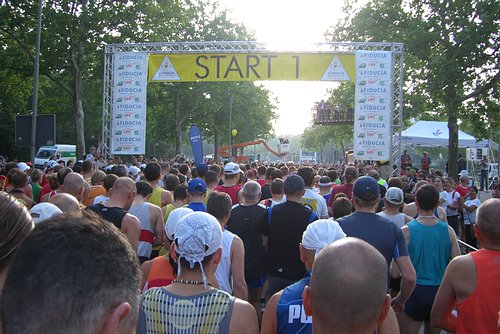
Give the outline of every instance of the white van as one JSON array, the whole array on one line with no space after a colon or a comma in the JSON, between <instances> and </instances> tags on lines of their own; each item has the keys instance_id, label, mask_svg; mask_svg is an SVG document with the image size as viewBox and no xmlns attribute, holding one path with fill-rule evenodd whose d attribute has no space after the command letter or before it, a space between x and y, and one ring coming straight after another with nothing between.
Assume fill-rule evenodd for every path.
<instances>
[{"instance_id":1,"label":"white van","mask_svg":"<svg viewBox=\"0 0 500 334\"><path fill-rule=\"evenodd\" d=\"M50 156L56 156L57 161L63 160L66 164L68 160L73 160L73 162L76 162L76 145L57 144L53 146L44 146L40 147L36 155L35 160L35 167L38 168L43 169L49 160Z\"/></svg>"}]
</instances>

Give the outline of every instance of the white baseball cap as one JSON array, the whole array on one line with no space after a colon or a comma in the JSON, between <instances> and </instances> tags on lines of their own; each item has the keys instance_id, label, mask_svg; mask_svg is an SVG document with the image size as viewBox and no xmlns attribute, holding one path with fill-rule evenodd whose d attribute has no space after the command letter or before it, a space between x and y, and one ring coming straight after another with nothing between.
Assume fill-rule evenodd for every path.
<instances>
[{"instance_id":1,"label":"white baseball cap","mask_svg":"<svg viewBox=\"0 0 500 334\"><path fill-rule=\"evenodd\" d=\"M46 166L46 171L47 171L56 167L59 164L56 161L52 160L48 161L48 162Z\"/></svg>"},{"instance_id":2,"label":"white baseball cap","mask_svg":"<svg viewBox=\"0 0 500 334\"><path fill-rule=\"evenodd\" d=\"M37 224L56 215L61 214L62 214L62 211L55 205L51 203L46 202L42 202L33 206L29 211L32 216L34 223Z\"/></svg>"},{"instance_id":3,"label":"white baseball cap","mask_svg":"<svg viewBox=\"0 0 500 334\"><path fill-rule=\"evenodd\" d=\"M31 168L24 162L21 162L17 164L17 168L22 172L24 172L29 169Z\"/></svg>"},{"instance_id":4,"label":"white baseball cap","mask_svg":"<svg viewBox=\"0 0 500 334\"><path fill-rule=\"evenodd\" d=\"M389 187L385 195L385 199L390 203L397 205L402 204L404 199L404 195L402 190L400 188L396 187Z\"/></svg>"},{"instance_id":5,"label":"white baseball cap","mask_svg":"<svg viewBox=\"0 0 500 334\"><path fill-rule=\"evenodd\" d=\"M128 169L129 174L135 175L139 174L141 170L139 170L141 169L135 166L130 166Z\"/></svg>"},{"instance_id":6,"label":"white baseball cap","mask_svg":"<svg viewBox=\"0 0 500 334\"><path fill-rule=\"evenodd\" d=\"M239 174L241 170L240 169L239 165L233 162L228 162L224 167L224 174L231 175Z\"/></svg>"}]
</instances>

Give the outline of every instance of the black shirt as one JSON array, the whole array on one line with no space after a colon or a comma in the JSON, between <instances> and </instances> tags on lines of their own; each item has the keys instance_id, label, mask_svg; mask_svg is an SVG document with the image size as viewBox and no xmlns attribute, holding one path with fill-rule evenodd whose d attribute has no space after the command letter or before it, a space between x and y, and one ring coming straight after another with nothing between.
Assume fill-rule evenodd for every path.
<instances>
[{"instance_id":1,"label":"black shirt","mask_svg":"<svg viewBox=\"0 0 500 334\"><path fill-rule=\"evenodd\" d=\"M98 214L106 220L112 223L119 229L121 229L122 221L124 217L128 212L122 208L116 207L107 207L100 203L94 205L88 206L87 209L92 211Z\"/></svg>"},{"instance_id":2,"label":"black shirt","mask_svg":"<svg viewBox=\"0 0 500 334\"><path fill-rule=\"evenodd\" d=\"M268 236L268 249L267 253L268 269L269 275L280 278L297 281L301 279L306 272L305 266L300 259L299 244L302 238L302 235L309 223L318 219L316 214L302 204L290 201L276 205L269 209L267 213L265 222L262 226L262 233Z\"/></svg>"},{"instance_id":3,"label":"black shirt","mask_svg":"<svg viewBox=\"0 0 500 334\"><path fill-rule=\"evenodd\" d=\"M261 231L260 231L263 220L264 221L267 210L263 205L257 204L249 206L244 206L237 204L232 209L230 218L226 226L229 231L240 237L244 244L245 254L245 278L258 278L264 275L265 271L265 249L262 243Z\"/></svg>"},{"instance_id":4,"label":"black shirt","mask_svg":"<svg viewBox=\"0 0 500 334\"><path fill-rule=\"evenodd\" d=\"M267 199L272 197L272 195L270 191L270 185L271 184L267 183L261 187L261 196L260 200L263 201L261 200Z\"/></svg>"}]
</instances>

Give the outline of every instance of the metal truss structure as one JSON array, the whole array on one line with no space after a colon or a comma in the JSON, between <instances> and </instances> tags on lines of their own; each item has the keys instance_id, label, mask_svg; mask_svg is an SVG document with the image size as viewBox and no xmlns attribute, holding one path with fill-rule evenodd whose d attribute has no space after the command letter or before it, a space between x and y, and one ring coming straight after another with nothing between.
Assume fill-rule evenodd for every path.
<instances>
[{"instance_id":1,"label":"metal truss structure","mask_svg":"<svg viewBox=\"0 0 500 334\"><path fill-rule=\"evenodd\" d=\"M394 170L399 170L401 150L401 134L403 122L403 85L404 63L404 45L400 43L327 42L310 44L294 44L291 48L283 44L266 44L253 41L214 41L212 42L172 42L125 44L112 44L105 46L103 97L102 124L102 151L105 157L110 157L111 123L111 112L113 97L112 85L113 81L113 55L121 53L138 52L151 54L164 53L174 54L197 53L285 53L289 52L298 53L344 53L351 54L357 51L388 51L392 52L392 111L391 159L390 163Z\"/></svg>"}]
</instances>

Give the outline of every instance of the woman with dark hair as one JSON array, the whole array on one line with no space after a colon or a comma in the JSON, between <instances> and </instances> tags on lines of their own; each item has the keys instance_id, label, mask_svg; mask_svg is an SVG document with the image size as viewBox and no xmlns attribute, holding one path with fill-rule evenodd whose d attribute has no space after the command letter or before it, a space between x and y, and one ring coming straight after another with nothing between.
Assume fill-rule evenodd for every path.
<instances>
[{"instance_id":1,"label":"woman with dark hair","mask_svg":"<svg viewBox=\"0 0 500 334\"><path fill-rule=\"evenodd\" d=\"M481 203L477 196L478 192L478 188L474 186L470 186L468 192L468 200L466 200L463 206L464 225L465 231L465 242L473 247L477 248L477 242L474 234L472 225L476 223L476 212Z\"/></svg>"},{"instance_id":2,"label":"woman with dark hair","mask_svg":"<svg viewBox=\"0 0 500 334\"><path fill-rule=\"evenodd\" d=\"M459 230L459 208L461 199L460 195L454 188L454 182L453 178L449 177L443 180L443 187L447 194L447 204L446 211L448 224L454 229L457 236L460 235Z\"/></svg>"},{"instance_id":3,"label":"woman with dark hair","mask_svg":"<svg viewBox=\"0 0 500 334\"><path fill-rule=\"evenodd\" d=\"M33 228L34 224L31 216L25 206L18 202L14 197L1 193L0 194L0 277L0 291L3 287L9 264L18 246Z\"/></svg>"}]
</instances>

